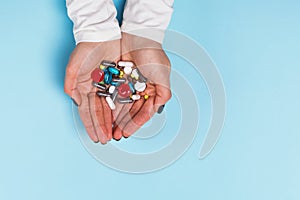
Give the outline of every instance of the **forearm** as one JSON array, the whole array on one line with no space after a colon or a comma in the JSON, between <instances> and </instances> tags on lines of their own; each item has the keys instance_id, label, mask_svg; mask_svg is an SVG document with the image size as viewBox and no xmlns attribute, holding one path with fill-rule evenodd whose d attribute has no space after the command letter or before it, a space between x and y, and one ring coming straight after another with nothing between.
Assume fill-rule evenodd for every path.
<instances>
[{"instance_id":1,"label":"forearm","mask_svg":"<svg viewBox=\"0 0 300 200\"><path fill-rule=\"evenodd\" d=\"M74 37L77 44L81 42L99 42L117 39L121 38L120 30L118 22L116 18L116 10L112 1L113 0L66 0L68 15L74 24L73 29Z\"/></svg>"},{"instance_id":2,"label":"forearm","mask_svg":"<svg viewBox=\"0 0 300 200\"><path fill-rule=\"evenodd\" d=\"M164 33L169 24L172 15L173 9L173 0L127 0L123 16L123 21L121 29L124 32L143 37L162 43L164 37Z\"/></svg>"}]
</instances>

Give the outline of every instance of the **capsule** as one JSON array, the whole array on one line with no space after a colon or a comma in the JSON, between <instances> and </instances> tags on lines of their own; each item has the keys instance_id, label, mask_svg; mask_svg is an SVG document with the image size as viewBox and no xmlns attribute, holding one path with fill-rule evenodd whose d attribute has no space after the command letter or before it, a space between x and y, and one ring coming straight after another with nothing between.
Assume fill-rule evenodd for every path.
<instances>
[{"instance_id":1,"label":"capsule","mask_svg":"<svg viewBox=\"0 0 300 200\"><path fill-rule=\"evenodd\" d=\"M106 67L115 67L116 65L116 63L114 62L109 61L105 60L104 59L101 63L101 65L105 66Z\"/></svg>"},{"instance_id":2,"label":"capsule","mask_svg":"<svg viewBox=\"0 0 300 200\"><path fill-rule=\"evenodd\" d=\"M92 84L93 86L99 88L97 89L106 90L106 86L97 82L92 82Z\"/></svg>"},{"instance_id":3,"label":"capsule","mask_svg":"<svg viewBox=\"0 0 300 200\"><path fill-rule=\"evenodd\" d=\"M136 95L132 95L131 98L133 100L139 100L140 99L140 95L134 94Z\"/></svg>"},{"instance_id":4,"label":"capsule","mask_svg":"<svg viewBox=\"0 0 300 200\"><path fill-rule=\"evenodd\" d=\"M140 72L141 71L137 69L138 74L139 76L138 80L141 82L145 82L143 83L147 82L147 78Z\"/></svg>"},{"instance_id":5,"label":"capsule","mask_svg":"<svg viewBox=\"0 0 300 200\"><path fill-rule=\"evenodd\" d=\"M126 79L124 78L113 78L112 81L120 83L125 83L126 81Z\"/></svg>"},{"instance_id":6,"label":"capsule","mask_svg":"<svg viewBox=\"0 0 300 200\"><path fill-rule=\"evenodd\" d=\"M118 75L120 74L120 71L116 68L112 67L108 67L108 70L111 74Z\"/></svg>"},{"instance_id":7,"label":"capsule","mask_svg":"<svg viewBox=\"0 0 300 200\"><path fill-rule=\"evenodd\" d=\"M119 61L118 64L118 66L125 67L133 67L134 65L134 63L130 61Z\"/></svg>"},{"instance_id":8,"label":"capsule","mask_svg":"<svg viewBox=\"0 0 300 200\"><path fill-rule=\"evenodd\" d=\"M113 101L114 103L118 95L118 91L116 90L114 90L113 94L112 92L111 98Z\"/></svg>"},{"instance_id":9,"label":"capsule","mask_svg":"<svg viewBox=\"0 0 300 200\"><path fill-rule=\"evenodd\" d=\"M136 91L134 88L134 86L132 82L129 82L128 84L132 93L135 93Z\"/></svg>"},{"instance_id":10,"label":"capsule","mask_svg":"<svg viewBox=\"0 0 300 200\"><path fill-rule=\"evenodd\" d=\"M111 97L106 97L106 101L108 104L111 110L114 110L116 108L115 104L112 99Z\"/></svg>"},{"instance_id":11,"label":"capsule","mask_svg":"<svg viewBox=\"0 0 300 200\"><path fill-rule=\"evenodd\" d=\"M106 73L104 76L104 83L106 84L110 84L112 80L112 74L110 73Z\"/></svg>"},{"instance_id":12,"label":"capsule","mask_svg":"<svg viewBox=\"0 0 300 200\"><path fill-rule=\"evenodd\" d=\"M112 86L109 87L108 92L111 94L115 91L116 87L112 85Z\"/></svg>"},{"instance_id":13,"label":"capsule","mask_svg":"<svg viewBox=\"0 0 300 200\"><path fill-rule=\"evenodd\" d=\"M112 95L110 94L102 91L98 91L97 93L96 91L97 96L102 97L109 97Z\"/></svg>"},{"instance_id":14,"label":"capsule","mask_svg":"<svg viewBox=\"0 0 300 200\"><path fill-rule=\"evenodd\" d=\"M134 101L130 98L119 98L118 101L120 104L132 103Z\"/></svg>"},{"instance_id":15,"label":"capsule","mask_svg":"<svg viewBox=\"0 0 300 200\"><path fill-rule=\"evenodd\" d=\"M143 92L146 88L146 83L137 81L134 86L135 90L139 92Z\"/></svg>"},{"instance_id":16,"label":"capsule","mask_svg":"<svg viewBox=\"0 0 300 200\"><path fill-rule=\"evenodd\" d=\"M116 87L117 87L121 84L118 82L117 82L111 81L110 84Z\"/></svg>"},{"instance_id":17,"label":"capsule","mask_svg":"<svg viewBox=\"0 0 300 200\"><path fill-rule=\"evenodd\" d=\"M131 77L132 76L127 76L127 79L129 82L136 83L137 80Z\"/></svg>"},{"instance_id":18,"label":"capsule","mask_svg":"<svg viewBox=\"0 0 300 200\"><path fill-rule=\"evenodd\" d=\"M137 81L139 78L139 76L138 69L133 69L131 73L131 77L136 79Z\"/></svg>"}]
</instances>

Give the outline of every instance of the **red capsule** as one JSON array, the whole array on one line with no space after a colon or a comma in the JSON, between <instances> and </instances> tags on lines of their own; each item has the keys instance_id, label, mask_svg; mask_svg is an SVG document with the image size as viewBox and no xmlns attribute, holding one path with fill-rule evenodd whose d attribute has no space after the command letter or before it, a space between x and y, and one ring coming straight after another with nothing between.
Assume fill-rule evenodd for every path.
<instances>
[{"instance_id":1,"label":"red capsule","mask_svg":"<svg viewBox=\"0 0 300 200\"><path fill-rule=\"evenodd\" d=\"M124 83L125 84L121 84L118 88L118 95L123 98L126 98L130 96L131 92L129 85Z\"/></svg>"},{"instance_id":2,"label":"red capsule","mask_svg":"<svg viewBox=\"0 0 300 200\"><path fill-rule=\"evenodd\" d=\"M91 74L91 77L94 82L99 82L103 81L104 77L104 73L101 69L97 68L94 70L93 71Z\"/></svg>"}]
</instances>

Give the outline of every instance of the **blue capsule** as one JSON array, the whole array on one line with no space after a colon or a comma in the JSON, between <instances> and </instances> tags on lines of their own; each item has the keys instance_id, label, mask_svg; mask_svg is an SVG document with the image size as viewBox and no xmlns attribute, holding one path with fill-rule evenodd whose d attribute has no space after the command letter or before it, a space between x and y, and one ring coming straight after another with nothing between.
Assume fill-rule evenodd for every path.
<instances>
[{"instance_id":1,"label":"blue capsule","mask_svg":"<svg viewBox=\"0 0 300 200\"><path fill-rule=\"evenodd\" d=\"M132 93L134 94L136 91L134 88L134 86L132 82L129 82L128 84Z\"/></svg>"},{"instance_id":2,"label":"blue capsule","mask_svg":"<svg viewBox=\"0 0 300 200\"><path fill-rule=\"evenodd\" d=\"M113 67L108 67L108 70L111 74L118 75L120 74L120 71L117 69Z\"/></svg>"},{"instance_id":3,"label":"blue capsule","mask_svg":"<svg viewBox=\"0 0 300 200\"><path fill-rule=\"evenodd\" d=\"M104 83L106 84L110 84L112 80L112 74L110 73L106 73L104 77Z\"/></svg>"},{"instance_id":4,"label":"blue capsule","mask_svg":"<svg viewBox=\"0 0 300 200\"><path fill-rule=\"evenodd\" d=\"M111 80L110 84L117 87L120 85L120 82L112 81Z\"/></svg>"}]
</instances>

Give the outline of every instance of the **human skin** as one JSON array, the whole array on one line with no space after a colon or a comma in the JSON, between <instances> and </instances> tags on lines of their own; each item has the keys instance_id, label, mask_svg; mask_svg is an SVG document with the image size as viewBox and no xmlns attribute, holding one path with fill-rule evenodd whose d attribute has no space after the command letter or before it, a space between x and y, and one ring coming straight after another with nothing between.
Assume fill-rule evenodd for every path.
<instances>
[{"instance_id":1,"label":"human skin","mask_svg":"<svg viewBox=\"0 0 300 200\"><path fill-rule=\"evenodd\" d=\"M102 60L108 60L117 62L120 58L121 53L120 44L120 40L112 40L114 41L100 42L83 42L78 44L71 55L66 70L65 82L64 89L67 94L78 104L78 108L81 119L90 138L95 142L101 142L103 145L112 139L112 112L104 98L99 98L96 94L97 89L92 86L91 72L98 66Z\"/></svg>"},{"instance_id":2,"label":"human skin","mask_svg":"<svg viewBox=\"0 0 300 200\"><path fill-rule=\"evenodd\" d=\"M133 35L126 33L122 33L121 47L122 53L122 60L126 60L133 61L141 72L148 80L146 89L143 94L147 94L150 96L148 100L142 98L134 103L117 106L116 110L113 113L114 128L113 135L113 139L120 140L122 136L126 138L130 136L147 122L153 116L155 112L171 98L170 81L170 70L171 64L161 45L155 41Z\"/></svg>"},{"instance_id":3,"label":"human skin","mask_svg":"<svg viewBox=\"0 0 300 200\"><path fill-rule=\"evenodd\" d=\"M83 42L78 44L71 55L66 71L65 84L65 92L78 104L78 108L81 119L90 138L95 142L101 142L103 145L113 138L119 140L123 137L129 137L151 118L161 105L163 105L171 98L170 83L169 79L170 75L170 62L160 44L151 40L125 33L122 33L122 40L117 40L97 43L93 42ZM134 62L144 76L148 78L147 89L141 94L146 94L150 96L148 100L141 99L131 104L120 104L116 103L116 109L112 112L104 98L96 95L97 89L91 85L92 81L90 75L93 70L98 67L102 60L116 61L121 60L129 60Z\"/></svg>"}]
</instances>

